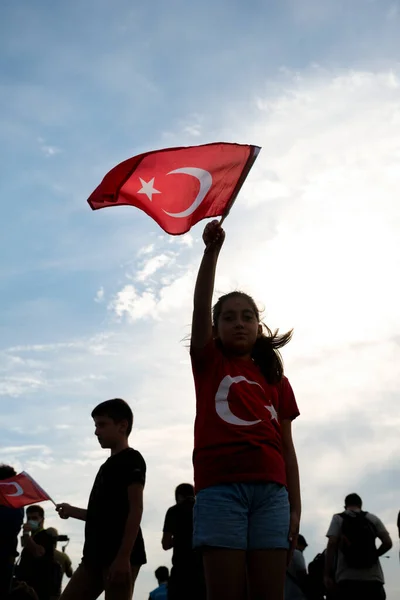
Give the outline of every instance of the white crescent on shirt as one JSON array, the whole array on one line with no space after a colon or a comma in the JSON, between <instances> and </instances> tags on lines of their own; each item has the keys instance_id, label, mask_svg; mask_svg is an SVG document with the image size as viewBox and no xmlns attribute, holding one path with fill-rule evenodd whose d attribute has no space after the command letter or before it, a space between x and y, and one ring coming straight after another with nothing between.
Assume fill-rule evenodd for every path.
<instances>
[{"instance_id":1,"label":"white crescent on shirt","mask_svg":"<svg viewBox=\"0 0 400 600\"><path fill-rule=\"evenodd\" d=\"M215 398L215 403L216 411L220 418L226 422L233 425L250 426L260 423L261 419L250 421L242 419L233 414L230 408L228 397L231 386L242 382L246 382L251 385L255 385L259 387L264 391L261 385L257 382L249 380L243 376L232 377L227 374L222 380L218 388ZM278 415L274 406L272 405L265 405L265 408L270 412L271 420L276 420L278 423Z\"/></svg>"}]
</instances>

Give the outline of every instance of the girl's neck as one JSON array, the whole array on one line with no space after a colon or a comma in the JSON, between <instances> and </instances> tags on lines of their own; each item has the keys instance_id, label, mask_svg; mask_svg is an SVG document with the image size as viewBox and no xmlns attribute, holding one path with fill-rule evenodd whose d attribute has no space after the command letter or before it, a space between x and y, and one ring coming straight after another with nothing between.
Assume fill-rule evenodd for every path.
<instances>
[{"instance_id":1,"label":"girl's neck","mask_svg":"<svg viewBox=\"0 0 400 600\"><path fill-rule=\"evenodd\" d=\"M253 360L251 354L251 353L240 354L224 349L224 354L229 357L232 358L245 361L251 361Z\"/></svg>"}]
</instances>

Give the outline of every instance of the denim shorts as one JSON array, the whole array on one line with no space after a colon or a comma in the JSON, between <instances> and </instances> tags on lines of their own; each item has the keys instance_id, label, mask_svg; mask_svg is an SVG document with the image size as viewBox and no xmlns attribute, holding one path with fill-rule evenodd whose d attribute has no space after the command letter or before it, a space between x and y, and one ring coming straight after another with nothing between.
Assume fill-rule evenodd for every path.
<instances>
[{"instance_id":1,"label":"denim shorts","mask_svg":"<svg viewBox=\"0 0 400 600\"><path fill-rule=\"evenodd\" d=\"M289 549L290 508L287 489L283 486L275 483L233 483L212 486L199 491L197 495L194 510L194 525L193 544L194 548L206 546L245 550L280 549Z\"/></svg>"}]
</instances>

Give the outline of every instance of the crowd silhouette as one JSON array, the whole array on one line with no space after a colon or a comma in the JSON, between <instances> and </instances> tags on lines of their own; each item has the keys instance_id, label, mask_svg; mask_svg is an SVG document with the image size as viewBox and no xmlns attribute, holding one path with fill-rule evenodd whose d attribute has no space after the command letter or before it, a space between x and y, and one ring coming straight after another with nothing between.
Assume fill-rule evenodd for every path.
<instances>
[{"instance_id":1,"label":"crowd silhouette","mask_svg":"<svg viewBox=\"0 0 400 600\"><path fill-rule=\"evenodd\" d=\"M308 545L303 535L298 534L296 547L286 570L284 600L330 600L385 599L383 570L378 559L391 549L392 543L389 533L379 518L371 513L362 511L362 501L359 495L352 493L345 498L344 512L334 515L327 532L328 544L307 566L303 554ZM23 510L0 507L0 523L3 533L0 539L0 598L44 600L57 600L61 598L63 577L71 578L73 574L72 563L64 547L62 551L57 550L57 541L68 541L68 536L60 536L55 528L45 528L45 513L41 506L31 505L26 510L26 521L23 525ZM161 546L166 551L172 550L172 570L165 566L158 567L154 573L158 586L149 592L148 600L206 600L207 594L201 552L192 548L194 495L193 484L181 483L175 490L176 503L167 510L162 531ZM23 527L22 544L22 554L17 562L18 534ZM3 475L10 475L12 467L0 464L0 480ZM355 532L343 525L346 518L356 524ZM31 538L36 545L44 549L44 553L37 554L29 542ZM400 539L400 511L396 520ZM376 547L375 539L381 540L380 548ZM88 587L82 586L82 592L87 593ZM111 592L110 598L117 597Z\"/></svg>"}]
</instances>

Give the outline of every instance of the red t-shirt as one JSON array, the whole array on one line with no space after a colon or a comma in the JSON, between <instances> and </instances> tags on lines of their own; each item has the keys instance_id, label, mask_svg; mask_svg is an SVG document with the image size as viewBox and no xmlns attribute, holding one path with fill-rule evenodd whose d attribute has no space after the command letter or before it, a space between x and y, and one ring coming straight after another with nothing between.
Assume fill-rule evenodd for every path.
<instances>
[{"instance_id":1,"label":"red t-shirt","mask_svg":"<svg viewBox=\"0 0 400 600\"><path fill-rule=\"evenodd\" d=\"M288 380L285 376L280 383L275 385L268 384L257 365L252 361L226 355L211 341L201 352L197 350L191 354L196 396L195 444L193 456L195 485L196 491L214 485L224 483L257 482L273 482L286 485L286 474L282 448L280 422L287 419L292 420L299 416L299 412L293 392Z\"/></svg>"}]
</instances>

